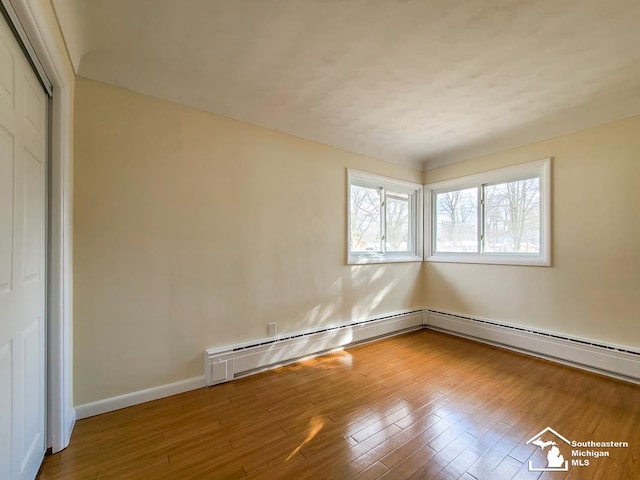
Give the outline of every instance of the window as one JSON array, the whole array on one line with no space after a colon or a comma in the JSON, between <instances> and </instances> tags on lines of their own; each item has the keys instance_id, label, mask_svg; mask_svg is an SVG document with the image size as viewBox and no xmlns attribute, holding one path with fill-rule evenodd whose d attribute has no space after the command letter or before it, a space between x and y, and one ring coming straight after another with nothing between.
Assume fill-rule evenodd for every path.
<instances>
[{"instance_id":1,"label":"window","mask_svg":"<svg viewBox=\"0 0 640 480\"><path fill-rule=\"evenodd\" d=\"M550 172L551 158L426 186L428 224L431 228L428 237L427 260L432 261L529 265L550 265Z\"/></svg>"},{"instance_id":2,"label":"window","mask_svg":"<svg viewBox=\"0 0 640 480\"><path fill-rule=\"evenodd\" d=\"M348 259L349 264L415 261L422 261L422 186L417 184L348 169L349 198Z\"/></svg>"}]
</instances>

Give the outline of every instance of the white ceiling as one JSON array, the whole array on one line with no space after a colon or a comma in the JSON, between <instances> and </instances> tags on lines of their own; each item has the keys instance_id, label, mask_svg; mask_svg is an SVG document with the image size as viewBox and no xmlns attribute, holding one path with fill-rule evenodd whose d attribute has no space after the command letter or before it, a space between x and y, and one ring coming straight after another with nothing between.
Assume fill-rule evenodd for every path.
<instances>
[{"instance_id":1,"label":"white ceiling","mask_svg":"<svg viewBox=\"0 0 640 480\"><path fill-rule=\"evenodd\" d=\"M287 133L419 169L425 169L640 114L640 0L53 0L76 72L82 76Z\"/></svg>"}]
</instances>

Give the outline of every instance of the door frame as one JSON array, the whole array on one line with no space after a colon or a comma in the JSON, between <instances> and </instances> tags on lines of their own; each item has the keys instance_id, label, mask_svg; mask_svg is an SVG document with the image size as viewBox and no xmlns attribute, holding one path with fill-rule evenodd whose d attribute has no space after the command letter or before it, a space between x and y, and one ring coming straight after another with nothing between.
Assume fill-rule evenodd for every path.
<instances>
[{"instance_id":1,"label":"door frame","mask_svg":"<svg viewBox=\"0 0 640 480\"><path fill-rule=\"evenodd\" d=\"M49 164L48 243L47 248L48 268L47 291L47 331L46 344L47 356L46 445L55 453L65 448L69 443L76 417L73 405L72 361L72 308L73 304L72 251L73 228L72 216L73 104L75 75L62 38L51 0L1 0L7 10L12 9L27 37L29 43L53 86L53 95L50 101L49 117L50 121Z\"/></svg>"}]
</instances>

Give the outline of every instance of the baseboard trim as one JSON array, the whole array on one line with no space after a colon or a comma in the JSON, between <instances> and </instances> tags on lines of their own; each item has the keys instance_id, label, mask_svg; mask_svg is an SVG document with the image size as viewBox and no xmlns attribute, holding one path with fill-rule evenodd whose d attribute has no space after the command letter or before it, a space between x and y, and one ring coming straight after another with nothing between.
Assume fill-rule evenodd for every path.
<instances>
[{"instance_id":1,"label":"baseboard trim","mask_svg":"<svg viewBox=\"0 0 640 480\"><path fill-rule=\"evenodd\" d=\"M505 324L496 321L454 313L426 309L427 322L425 327L533 356L629 382L639 384L640 379L637 375L640 370L640 352L630 347L607 344L598 341L568 336L559 333L533 329L527 327Z\"/></svg>"},{"instance_id":2,"label":"baseboard trim","mask_svg":"<svg viewBox=\"0 0 640 480\"><path fill-rule=\"evenodd\" d=\"M360 336L356 334L351 337L352 342L323 343L324 347L293 357L283 357L276 365L260 365L257 369L234 372L230 369L230 380L236 378L321 355L337 349L365 343L370 343L421 328L427 328L510 350L640 385L636 372L640 372L640 352L632 348L606 344L585 339L564 337L560 334L500 323L492 320L436 310L419 309L403 312L398 312L356 324L326 329L321 332L308 332L312 334L321 333L335 335L346 332L353 333L353 328L360 328L368 334ZM75 415L70 425L72 430L75 421L185 392L207 386L208 380L205 375L80 405L75 408ZM237 345L209 350L207 354L220 356L244 350L255 350L256 346L273 346L271 338L266 344ZM414 318L408 323L398 323L400 319Z\"/></svg>"},{"instance_id":3,"label":"baseboard trim","mask_svg":"<svg viewBox=\"0 0 640 480\"><path fill-rule=\"evenodd\" d=\"M205 377L201 376L173 383L146 389L81 405L75 407L76 417L78 420L140 404L197 389L206 386Z\"/></svg>"},{"instance_id":4,"label":"baseboard trim","mask_svg":"<svg viewBox=\"0 0 640 480\"><path fill-rule=\"evenodd\" d=\"M70 411L67 417L69 420L67 427L67 437L65 437L70 439L77 420L78 419L77 414L77 410L74 408L70 408ZM58 452L53 452L56 453Z\"/></svg>"},{"instance_id":5,"label":"baseboard trim","mask_svg":"<svg viewBox=\"0 0 640 480\"><path fill-rule=\"evenodd\" d=\"M375 317L315 330L291 333L277 338L268 338L257 341L230 347L208 349L204 353L204 370L208 386L228 381L272 368L276 366L295 362L301 359L320 355L329 351L422 328L424 323L424 311L419 309Z\"/></svg>"}]
</instances>

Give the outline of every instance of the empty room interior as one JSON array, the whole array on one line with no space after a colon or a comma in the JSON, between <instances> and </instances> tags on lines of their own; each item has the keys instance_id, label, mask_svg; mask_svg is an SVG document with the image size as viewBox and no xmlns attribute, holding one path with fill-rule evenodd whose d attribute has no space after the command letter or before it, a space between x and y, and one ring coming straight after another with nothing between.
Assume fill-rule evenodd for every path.
<instances>
[{"instance_id":1,"label":"empty room interior","mask_svg":"<svg viewBox=\"0 0 640 480\"><path fill-rule=\"evenodd\" d=\"M458 2L446 0L0 0L0 183L0 480L99 479L638 479L640 473L640 2L629 0L491 0Z\"/></svg>"}]
</instances>

